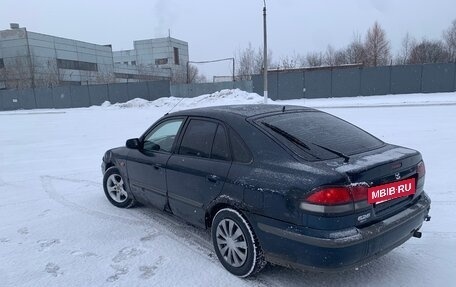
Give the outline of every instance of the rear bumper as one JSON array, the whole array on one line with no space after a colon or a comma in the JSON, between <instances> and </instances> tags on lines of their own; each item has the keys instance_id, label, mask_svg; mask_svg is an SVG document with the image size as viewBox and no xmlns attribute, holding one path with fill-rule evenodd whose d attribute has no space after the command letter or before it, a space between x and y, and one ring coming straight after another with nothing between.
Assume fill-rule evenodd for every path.
<instances>
[{"instance_id":1,"label":"rear bumper","mask_svg":"<svg viewBox=\"0 0 456 287\"><path fill-rule=\"evenodd\" d=\"M408 240L421 226L430 209L430 198L423 192L422 196L416 203L405 210L387 219L364 228L354 228L333 232L320 233L316 230L290 224L257 215L252 215L255 229L268 261L276 264L303 269L321 270L325 271L332 270L341 270L359 266L390 251Z\"/></svg>"}]
</instances>

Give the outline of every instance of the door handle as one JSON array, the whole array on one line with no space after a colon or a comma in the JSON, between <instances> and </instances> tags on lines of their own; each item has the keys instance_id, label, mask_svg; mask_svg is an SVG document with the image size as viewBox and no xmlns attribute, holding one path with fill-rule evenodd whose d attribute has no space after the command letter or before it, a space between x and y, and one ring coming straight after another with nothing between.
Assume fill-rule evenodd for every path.
<instances>
[{"instance_id":1,"label":"door handle","mask_svg":"<svg viewBox=\"0 0 456 287\"><path fill-rule=\"evenodd\" d=\"M154 164L154 169L158 170L159 169L163 166L160 164Z\"/></svg>"},{"instance_id":2,"label":"door handle","mask_svg":"<svg viewBox=\"0 0 456 287\"><path fill-rule=\"evenodd\" d=\"M215 183L219 180L219 177L215 175L209 175L206 177L208 181Z\"/></svg>"}]
</instances>

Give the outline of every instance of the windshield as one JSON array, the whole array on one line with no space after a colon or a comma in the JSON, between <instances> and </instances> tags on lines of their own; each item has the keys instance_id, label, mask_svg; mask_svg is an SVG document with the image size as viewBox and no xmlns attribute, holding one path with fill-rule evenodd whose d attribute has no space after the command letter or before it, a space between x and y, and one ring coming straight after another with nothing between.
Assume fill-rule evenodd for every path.
<instances>
[{"instance_id":1,"label":"windshield","mask_svg":"<svg viewBox=\"0 0 456 287\"><path fill-rule=\"evenodd\" d=\"M265 127L273 126L281 130L282 133L275 132L276 135L281 135L281 141L295 142L290 140L290 136L309 146L310 150L304 151L317 159L328 159L337 157L337 153L347 155L351 155L363 152L377 148L383 145L383 142L359 128L351 124L336 117L323 112L300 112L298 113L285 113L277 115L269 116L259 119L257 123L266 123ZM283 136L285 133L288 137ZM336 153L329 151L334 150Z\"/></svg>"}]
</instances>

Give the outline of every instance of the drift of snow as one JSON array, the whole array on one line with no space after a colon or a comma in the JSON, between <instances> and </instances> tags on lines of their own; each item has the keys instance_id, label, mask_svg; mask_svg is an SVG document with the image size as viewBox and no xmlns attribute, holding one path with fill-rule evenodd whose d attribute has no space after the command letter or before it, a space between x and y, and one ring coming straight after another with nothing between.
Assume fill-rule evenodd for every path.
<instances>
[{"instance_id":1,"label":"drift of snow","mask_svg":"<svg viewBox=\"0 0 456 287\"><path fill-rule=\"evenodd\" d=\"M100 167L102 154L109 148L124 145L126 139L137 137L155 121L174 107L173 111L204 106L262 103L263 98L258 95L237 90L224 90L219 92L194 98L162 98L149 102L141 99L115 104L108 103L88 108L53 110L35 110L0 112L0 195L0 286L367 286L447 286L456 273L456 219L453 215L456 207L456 190L451 180L456 173L453 150L456 145L456 93L401 95L329 99L306 99L269 102L277 104L291 104L320 107L367 130L385 141L419 150L423 154L427 171L425 188L433 200L431 210L432 221L423 225L423 238L410 240L400 247L357 271L326 274L298 271L270 265L263 272L249 280L240 279L225 271L215 256L208 232L189 226L180 220L148 207L121 209L113 207L105 197L102 188Z\"/></svg>"},{"instance_id":2,"label":"drift of snow","mask_svg":"<svg viewBox=\"0 0 456 287\"><path fill-rule=\"evenodd\" d=\"M232 90L225 89L211 94L207 94L192 98L163 97L153 101L149 101L140 98L136 98L124 103L117 103L113 104L106 102L101 105L104 107L131 108L160 107L166 107L171 108L175 106L179 110L196 107L202 107L233 104L258 104L263 102L263 98L255 93L249 93L238 89Z\"/></svg>"}]
</instances>

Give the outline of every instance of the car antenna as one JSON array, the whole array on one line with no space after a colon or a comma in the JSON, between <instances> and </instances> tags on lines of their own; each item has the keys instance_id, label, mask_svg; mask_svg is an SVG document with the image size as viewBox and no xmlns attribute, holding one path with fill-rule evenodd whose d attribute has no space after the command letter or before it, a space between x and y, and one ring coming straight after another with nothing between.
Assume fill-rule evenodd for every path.
<instances>
[{"instance_id":1,"label":"car antenna","mask_svg":"<svg viewBox=\"0 0 456 287\"><path fill-rule=\"evenodd\" d=\"M285 112L285 106L283 106L282 109L282 113Z\"/></svg>"},{"instance_id":2,"label":"car antenna","mask_svg":"<svg viewBox=\"0 0 456 287\"><path fill-rule=\"evenodd\" d=\"M182 99L174 105L167 113L164 114L167 115L178 105L184 100L184 98L180 98Z\"/></svg>"}]
</instances>

